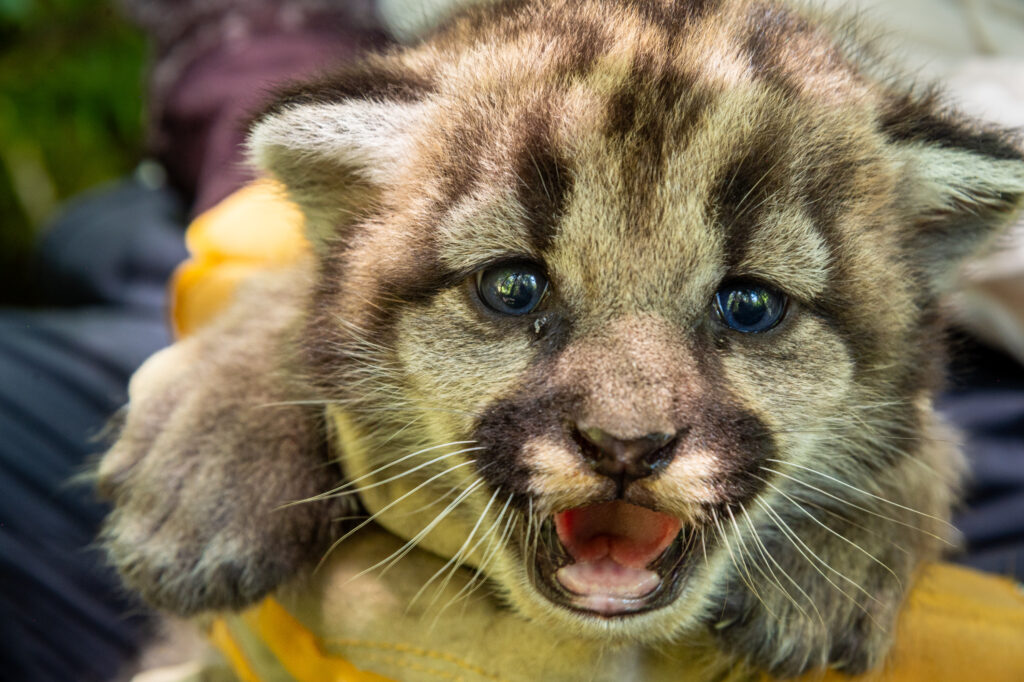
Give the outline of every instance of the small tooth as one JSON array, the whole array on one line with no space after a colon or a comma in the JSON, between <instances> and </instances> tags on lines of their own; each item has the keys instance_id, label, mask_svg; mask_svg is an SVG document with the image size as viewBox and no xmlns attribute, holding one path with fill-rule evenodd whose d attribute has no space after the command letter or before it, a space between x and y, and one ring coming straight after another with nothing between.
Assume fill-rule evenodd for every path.
<instances>
[{"instance_id":1,"label":"small tooth","mask_svg":"<svg viewBox=\"0 0 1024 682\"><path fill-rule=\"evenodd\" d=\"M736 618L731 618L733 619L728 619L717 622L714 627L718 630L722 630L730 626L736 622Z\"/></svg>"},{"instance_id":2,"label":"small tooth","mask_svg":"<svg viewBox=\"0 0 1024 682\"><path fill-rule=\"evenodd\" d=\"M844 669L848 666L849 662L848 660L839 660L841 661L836 661L828 666L832 669L840 671Z\"/></svg>"}]
</instances>

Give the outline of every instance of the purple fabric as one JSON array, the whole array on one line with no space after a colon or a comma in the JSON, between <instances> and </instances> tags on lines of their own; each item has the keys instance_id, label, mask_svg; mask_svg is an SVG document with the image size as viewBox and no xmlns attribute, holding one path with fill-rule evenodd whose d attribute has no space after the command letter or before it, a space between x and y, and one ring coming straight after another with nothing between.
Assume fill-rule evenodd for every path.
<instances>
[{"instance_id":1,"label":"purple fabric","mask_svg":"<svg viewBox=\"0 0 1024 682\"><path fill-rule=\"evenodd\" d=\"M355 34L308 30L300 33L253 35L249 40L206 55L184 72L176 88L169 93L158 124L160 145L157 150L176 186L193 198L193 213L198 213L214 205L252 177L253 171L245 165L243 144L249 119L269 98L274 86L309 75L333 63L356 57L373 38Z\"/></svg>"},{"instance_id":2,"label":"purple fabric","mask_svg":"<svg viewBox=\"0 0 1024 682\"><path fill-rule=\"evenodd\" d=\"M121 0L128 14L150 35L155 48L149 83L150 150L167 168L172 184L192 201L192 214L208 209L252 177L245 165L243 145L248 118L267 100L274 85L308 76L334 63L357 58L364 51L387 42L377 22L373 0Z\"/></svg>"},{"instance_id":3,"label":"purple fabric","mask_svg":"<svg viewBox=\"0 0 1024 682\"><path fill-rule=\"evenodd\" d=\"M956 560L982 570L1024 579L1024 368L1008 355L964 336L956 337L949 390L939 399L938 408L963 432L970 469L966 500L954 520L964 539L964 551Z\"/></svg>"}]
</instances>

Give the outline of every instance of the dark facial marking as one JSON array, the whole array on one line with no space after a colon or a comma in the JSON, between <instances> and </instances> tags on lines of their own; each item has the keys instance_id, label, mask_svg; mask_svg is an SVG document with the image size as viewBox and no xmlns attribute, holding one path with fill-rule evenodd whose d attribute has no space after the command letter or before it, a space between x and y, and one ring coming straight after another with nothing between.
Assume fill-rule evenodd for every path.
<instances>
[{"instance_id":1,"label":"dark facial marking","mask_svg":"<svg viewBox=\"0 0 1024 682\"><path fill-rule=\"evenodd\" d=\"M755 415L733 404L722 396L709 404L715 405L713 415L709 409L703 428L699 427L703 441L713 451L719 454L723 470L713 484L720 496L725 499L724 505L742 505L758 494L765 485L754 476L765 477L761 469L766 460L778 456L773 437L767 427Z\"/></svg>"},{"instance_id":2,"label":"dark facial marking","mask_svg":"<svg viewBox=\"0 0 1024 682\"><path fill-rule=\"evenodd\" d=\"M801 203L804 210L831 246L832 240L841 238L837 231L837 225L843 214L849 210L852 204L856 179L863 169L870 164L870 160L866 159L853 148L836 148L837 142L832 141L831 146L823 146L819 157L813 161L814 167L813 172L802 173L799 190Z\"/></svg>"},{"instance_id":3,"label":"dark facial marking","mask_svg":"<svg viewBox=\"0 0 1024 682\"><path fill-rule=\"evenodd\" d=\"M518 201L526 214L526 225L531 243L538 252L542 252L548 247L558 228L572 194L574 184L573 175L568 159L555 149L551 138L549 118L542 112L534 112L523 121L525 135L515 162L516 193Z\"/></svg>"},{"instance_id":4,"label":"dark facial marking","mask_svg":"<svg viewBox=\"0 0 1024 682\"><path fill-rule=\"evenodd\" d=\"M749 10L746 25L747 34L740 47L748 60L749 68L755 77L785 93L795 95L797 90L795 84L791 82L778 58L785 43L794 34L809 30L803 22L799 21L788 11L778 6L755 4Z\"/></svg>"},{"instance_id":5,"label":"dark facial marking","mask_svg":"<svg viewBox=\"0 0 1024 682\"><path fill-rule=\"evenodd\" d=\"M635 9L643 19L667 31L675 37L698 21L718 9L721 5L721 0L683 0L676 2L637 2L633 0L627 0L623 3L628 7Z\"/></svg>"},{"instance_id":6,"label":"dark facial marking","mask_svg":"<svg viewBox=\"0 0 1024 682\"><path fill-rule=\"evenodd\" d=\"M549 386L550 365L564 347L564 342L543 355L511 397L494 403L479 418L473 437L483 449L477 456L482 475L491 487L517 493L525 501L530 494L529 484L532 473L522 461L523 448L529 440L546 435L572 453L574 445L572 426L585 398L578 389ZM686 434L677 457L686 457L688 447L708 448L719 457L722 472L712 484L723 499L722 505L740 505L748 501L762 489L763 483L755 478L765 460L777 456L775 441L765 424L731 398L721 383L724 369L714 351L708 348L699 353L698 369L705 378L699 382L703 387L694 395L679 395L680 433Z\"/></svg>"},{"instance_id":7,"label":"dark facial marking","mask_svg":"<svg viewBox=\"0 0 1024 682\"><path fill-rule=\"evenodd\" d=\"M747 146L734 161L720 170L716 185L710 195L711 209L718 217L717 221L725 236L725 255L728 266L733 269L744 260L753 229L759 223L767 201L770 197L781 191L785 183L785 175L789 169L780 140L774 130L765 130L757 132L750 141L739 143Z\"/></svg>"},{"instance_id":8,"label":"dark facial marking","mask_svg":"<svg viewBox=\"0 0 1024 682\"><path fill-rule=\"evenodd\" d=\"M765 477L760 468L767 459L778 457L777 445L769 428L756 416L731 397L721 378L728 375L721 360L722 353L727 350L728 340L724 345L716 344L715 338L699 337L693 355L699 374L705 378L703 393L699 398L698 404L706 409L699 408L690 410L695 417L690 432L701 439L701 443L720 456L720 465L723 471L713 484L724 500L719 510L744 504L758 494L765 485L753 476Z\"/></svg>"},{"instance_id":9,"label":"dark facial marking","mask_svg":"<svg viewBox=\"0 0 1024 682\"><path fill-rule=\"evenodd\" d=\"M626 204L625 226L633 234L643 234L650 221L651 202L656 196L656 188L662 184L668 157L673 154L684 153L689 138L699 126L715 95L705 85L700 85L695 74L680 71L672 66L660 64L654 54L640 53L634 57L629 76L621 89L609 99L607 123L604 132L609 141L618 148L620 159L620 173Z\"/></svg>"},{"instance_id":10,"label":"dark facial marking","mask_svg":"<svg viewBox=\"0 0 1024 682\"><path fill-rule=\"evenodd\" d=\"M486 142L489 138L486 123L474 117L457 121L453 125L439 133L441 145L448 153L434 164L437 169L436 178L440 185L439 190L442 198L434 210L437 219L441 220L463 197L467 196L481 180L482 172L481 164L487 153Z\"/></svg>"},{"instance_id":11,"label":"dark facial marking","mask_svg":"<svg viewBox=\"0 0 1024 682\"><path fill-rule=\"evenodd\" d=\"M659 63L658 57L649 53L640 53L634 56L628 77L623 87L610 98L608 106L608 121L605 131L606 136L629 147L646 149L655 166L659 166L665 141L667 120L678 107L687 107L681 118L692 126L696 121L697 114L709 104L705 89L699 91L695 74L680 71L672 66ZM678 137L685 129L673 131Z\"/></svg>"},{"instance_id":12,"label":"dark facial marking","mask_svg":"<svg viewBox=\"0 0 1024 682\"><path fill-rule=\"evenodd\" d=\"M561 51L556 68L558 72L568 79L584 76L589 73L602 54L606 52L609 43L608 38L601 26L580 17L553 31L560 39Z\"/></svg>"},{"instance_id":13,"label":"dark facial marking","mask_svg":"<svg viewBox=\"0 0 1024 682\"><path fill-rule=\"evenodd\" d=\"M393 346L394 325L401 310L416 305L426 305L441 292L457 285L465 274L452 271L440 261L435 233L431 232L407 236L396 242L406 252L400 257L396 254L386 275L375 281L375 290L351 281L352 270L366 270L352 266L352 260L366 258L365 254L342 245L318 264L319 270L304 333L299 340L307 367L311 370L310 380L327 396L345 395L352 370L357 368L365 361L352 359L361 355L357 339L351 330L338 320L338 304L347 291L359 291L358 336L388 349Z\"/></svg>"},{"instance_id":14,"label":"dark facial marking","mask_svg":"<svg viewBox=\"0 0 1024 682\"><path fill-rule=\"evenodd\" d=\"M745 25L746 36L742 39L742 49L746 56L751 73L763 82L789 97L800 97L799 88L790 72L796 70L807 72L842 72L852 79L858 78L834 42L818 28L790 9L774 4L754 4L749 8ZM810 42L815 45L814 54L802 54L799 65L787 65L780 57L793 53L788 44L796 39Z\"/></svg>"},{"instance_id":15,"label":"dark facial marking","mask_svg":"<svg viewBox=\"0 0 1024 682\"><path fill-rule=\"evenodd\" d=\"M548 434L560 441L569 438L563 431L563 425L580 398L567 391L552 391L542 386L540 381L528 379L517 391L514 397L494 402L480 417L473 437L483 449L477 453L478 469L491 488L516 493L515 502L523 504L530 495L529 484L532 473L523 462L523 449L527 441Z\"/></svg>"}]
</instances>

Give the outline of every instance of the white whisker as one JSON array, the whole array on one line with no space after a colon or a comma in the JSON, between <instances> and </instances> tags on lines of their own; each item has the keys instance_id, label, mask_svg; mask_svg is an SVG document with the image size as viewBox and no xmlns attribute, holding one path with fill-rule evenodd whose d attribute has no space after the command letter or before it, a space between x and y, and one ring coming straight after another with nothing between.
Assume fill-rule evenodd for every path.
<instances>
[{"instance_id":1,"label":"white whisker","mask_svg":"<svg viewBox=\"0 0 1024 682\"><path fill-rule=\"evenodd\" d=\"M738 576L747 588L756 598L761 604L764 609L774 618L778 618L767 604L753 584L753 580L744 561L742 569L736 556L726 533L721 523L717 513L713 511L713 521L718 532L718 536L728 552L731 562L736 570Z\"/></svg>"},{"instance_id":2,"label":"white whisker","mask_svg":"<svg viewBox=\"0 0 1024 682\"><path fill-rule=\"evenodd\" d=\"M903 505L852 485L826 473L811 468L803 465L776 459L768 458L765 460L794 467L808 471L861 494L874 499L920 516L933 520L953 529L953 526L947 521L935 516Z\"/></svg>"},{"instance_id":3,"label":"white whisker","mask_svg":"<svg viewBox=\"0 0 1024 682\"><path fill-rule=\"evenodd\" d=\"M767 467L762 467L762 470L784 477L841 503L887 521L909 528L922 533L942 542L952 547L954 544L947 540L918 526L893 518L849 501L800 479Z\"/></svg>"},{"instance_id":4,"label":"white whisker","mask_svg":"<svg viewBox=\"0 0 1024 682\"><path fill-rule=\"evenodd\" d=\"M443 510L412 538L407 541L401 548L388 557L367 568L353 576L352 581L376 569L381 568L380 574L382 575L411 551L442 521L469 495L484 483L483 479L478 478L461 493Z\"/></svg>"},{"instance_id":5,"label":"white whisker","mask_svg":"<svg viewBox=\"0 0 1024 682\"><path fill-rule=\"evenodd\" d=\"M879 559L859 545L823 523L786 493L770 482L755 474L754 477L767 485L784 497L794 506L813 521L828 532L842 540L853 547L890 573L902 589L904 583L895 572L887 565Z\"/></svg>"},{"instance_id":6,"label":"white whisker","mask_svg":"<svg viewBox=\"0 0 1024 682\"><path fill-rule=\"evenodd\" d=\"M509 513L501 534L492 540L488 545L481 563L476 572L462 589L439 610L435 619L435 624L446 609L461 600L467 599L483 582L486 576L485 570L500 550L507 542L509 534L514 527L515 513ZM501 519L509 508L509 504L515 495L511 492L495 524L500 523Z\"/></svg>"},{"instance_id":7,"label":"white whisker","mask_svg":"<svg viewBox=\"0 0 1024 682\"><path fill-rule=\"evenodd\" d=\"M472 541L476 533L496 498L501 488L494 490L485 507L479 515L477 520L464 542L457 552L437 571L432 575L414 595L410 600L409 605L411 606L433 582L436 579L447 569L451 566L453 575L461 564L460 558L476 549L476 544L467 553L467 549ZM439 592L443 590L447 582L444 582L439 588Z\"/></svg>"},{"instance_id":8,"label":"white whisker","mask_svg":"<svg viewBox=\"0 0 1024 682\"><path fill-rule=\"evenodd\" d=\"M859 585L843 574L835 569L822 559L809 548L783 519L758 497L757 502L772 519L776 526L790 541L792 545L825 580L855 605L881 628L881 624L877 623L871 614L862 604L825 574L818 566L815 561L848 582L870 599L880 604L879 600L865 590Z\"/></svg>"},{"instance_id":9,"label":"white whisker","mask_svg":"<svg viewBox=\"0 0 1024 682\"><path fill-rule=\"evenodd\" d=\"M281 508L341 496L340 493L354 486L360 482L396 465L427 452L449 446L473 443L477 441L456 441L425 448L387 463L357 478L347 481L341 485L312 497L288 503ZM357 490L364 490L391 482L430 465L454 455L482 449L478 447L459 450L439 457L420 464L415 467L388 479L373 484L369 486L361 487Z\"/></svg>"},{"instance_id":10,"label":"white whisker","mask_svg":"<svg viewBox=\"0 0 1024 682\"><path fill-rule=\"evenodd\" d=\"M751 533L762 556L766 558L766 566L775 578L776 583L794 605L806 618L807 614L790 592L783 587L771 565L773 564L779 571L796 589L807 601L815 612L821 624L825 625L824 618L809 595L789 574L770 553L757 533L747 508L742 510L747 525L750 529Z\"/></svg>"},{"instance_id":11,"label":"white whisker","mask_svg":"<svg viewBox=\"0 0 1024 682\"><path fill-rule=\"evenodd\" d=\"M458 469L475 463L475 460L469 460L458 464L429 478L385 506L370 516L360 524L343 535L337 540L332 543L318 564L315 570L319 570L330 554L345 540L363 528L374 520L380 515L393 507L439 478L448 474Z\"/></svg>"},{"instance_id":12,"label":"white whisker","mask_svg":"<svg viewBox=\"0 0 1024 682\"><path fill-rule=\"evenodd\" d=\"M360 493L398 480L432 465L436 463L447 459L456 455L482 450L482 447L475 447L458 450L435 458L383 480L351 490L347 491L343 489L353 486L353 482L348 483L327 493L322 494L323 497L333 498ZM362 476L355 481L363 480L367 476Z\"/></svg>"}]
</instances>

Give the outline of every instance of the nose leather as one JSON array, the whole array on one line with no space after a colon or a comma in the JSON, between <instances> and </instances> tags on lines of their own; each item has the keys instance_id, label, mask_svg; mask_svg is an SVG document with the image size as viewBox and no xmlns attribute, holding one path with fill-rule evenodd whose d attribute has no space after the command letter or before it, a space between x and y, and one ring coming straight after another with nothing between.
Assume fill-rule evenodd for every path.
<instances>
[{"instance_id":1,"label":"nose leather","mask_svg":"<svg viewBox=\"0 0 1024 682\"><path fill-rule=\"evenodd\" d=\"M578 426L579 439L584 458L588 461L596 472L617 481L622 485L648 476L665 467L672 457L674 449L668 446L676 439L676 433L654 432L635 439L621 439L599 428Z\"/></svg>"}]
</instances>

